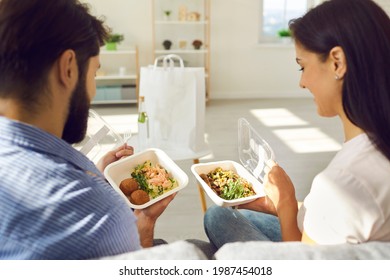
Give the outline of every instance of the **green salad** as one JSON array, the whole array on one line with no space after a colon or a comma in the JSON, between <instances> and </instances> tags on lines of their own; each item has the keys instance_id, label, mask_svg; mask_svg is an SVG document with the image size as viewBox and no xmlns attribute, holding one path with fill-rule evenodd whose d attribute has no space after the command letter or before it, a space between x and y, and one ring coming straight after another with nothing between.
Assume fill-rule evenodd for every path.
<instances>
[{"instance_id":1,"label":"green salad","mask_svg":"<svg viewBox=\"0 0 390 280\"><path fill-rule=\"evenodd\" d=\"M246 197L251 196L255 194L251 183L234 172L230 170L224 170L219 167L206 174L201 174L200 176L210 187L215 193L223 199L227 200L231 200Z\"/></svg>"},{"instance_id":2,"label":"green salad","mask_svg":"<svg viewBox=\"0 0 390 280\"><path fill-rule=\"evenodd\" d=\"M138 183L141 189L148 193L151 198L155 198L174 188L178 186L177 180L171 177L167 170L158 163L153 165L149 159L143 163L135 167L135 168L131 173L131 175Z\"/></svg>"}]
</instances>

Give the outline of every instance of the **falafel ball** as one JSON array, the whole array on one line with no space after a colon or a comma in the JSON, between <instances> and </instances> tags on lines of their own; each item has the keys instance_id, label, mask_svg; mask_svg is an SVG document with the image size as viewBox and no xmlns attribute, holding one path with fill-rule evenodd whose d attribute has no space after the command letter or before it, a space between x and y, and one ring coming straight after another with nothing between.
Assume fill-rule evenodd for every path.
<instances>
[{"instance_id":1,"label":"falafel ball","mask_svg":"<svg viewBox=\"0 0 390 280\"><path fill-rule=\"evenodd\" d=\"M137 181L133 178L128 178L123 180L122 180L119 187L123 193L127 196L131 195L131 193L139 189L139 185Z\"/></svg>"},{"instance_id":2,"label":"falafel ball","mask_svg":"<svg viewBox=\"0 0 390 280\"><path fill-rule=\"evenodd\" d=\"M130 202L136 205L140 205L144 204L150 200L149 195L143 190L137 190L133 192L132 192L130 196Z\"/></svg>"}]
</instances>

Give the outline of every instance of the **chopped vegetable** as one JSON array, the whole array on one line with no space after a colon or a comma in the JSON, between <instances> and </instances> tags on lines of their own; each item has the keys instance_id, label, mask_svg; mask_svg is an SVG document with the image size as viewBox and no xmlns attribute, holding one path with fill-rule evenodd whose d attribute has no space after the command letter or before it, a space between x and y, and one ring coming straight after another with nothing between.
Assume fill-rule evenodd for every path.
<instances>
[{"instance_id":1,"label":"chopped vegetable","mask_svg":"<svg viewBox=\"0 0 390 280\"><path fill-rule=\"evenodd\" d=\"M155 198L178 186L177 181L169 175L168 171L159 164L153 166L150 160L146 160L143 164L138 165L130 175L139 183L140 189L146 191L151 198Z\"/></svg>"},{"instance_id":2,"label":"chopped vegetable","mask_svg":"<svg viewBox=\"0 0 390 280\"><path fill-rule=\"evenodd\" d=\"M214 170L206 174L201 174L200 176L212 189L215 193L223 199L229 200L241 198L250 196L255 194L251 183L244 179L234 172L230 170L224 170L219 167Z\"/></svg>"}]
</instances>

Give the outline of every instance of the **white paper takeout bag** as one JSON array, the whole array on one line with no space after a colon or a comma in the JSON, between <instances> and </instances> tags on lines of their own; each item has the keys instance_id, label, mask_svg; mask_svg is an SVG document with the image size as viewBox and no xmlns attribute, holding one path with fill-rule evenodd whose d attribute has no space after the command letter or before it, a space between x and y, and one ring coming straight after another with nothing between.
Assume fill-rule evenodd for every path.
<instances>
[{"instance_id":1,"label":"white paper takeout bag","mask_svg":"<svg viewBox=\"0 0 390 280\"><path fill-rule=\"evenodd\" d=\"M194 154L209 149L204 137L205 117L205 72L203 67L184 67L183 61L179 56L173 55L167 55L156 59L154 65L146 67L141 67L140 76L140 91L139 95L145 97L145 106L149 119L149 146L167 151L172 150L191 150ZM174 64L174 60L178 60L180 65L178 68Z\"/></svg>"}]
</instances>

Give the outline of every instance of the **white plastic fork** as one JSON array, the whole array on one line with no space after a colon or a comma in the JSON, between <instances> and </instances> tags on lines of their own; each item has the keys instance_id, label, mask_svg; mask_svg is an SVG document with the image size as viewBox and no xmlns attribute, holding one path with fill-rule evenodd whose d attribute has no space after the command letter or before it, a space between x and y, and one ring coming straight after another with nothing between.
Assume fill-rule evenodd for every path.
<instances>
[{"instance_id":1,"label":"white plastic fork","mask_svg":"<svg viewBox=\"0 0 390 280\"><path fill-rule=\"evenodd\" d=\"M132 134L130 130L126 130L123 134L123 143L128 143L128 141L132 136Z\"/></svg>"}]
</instances>

